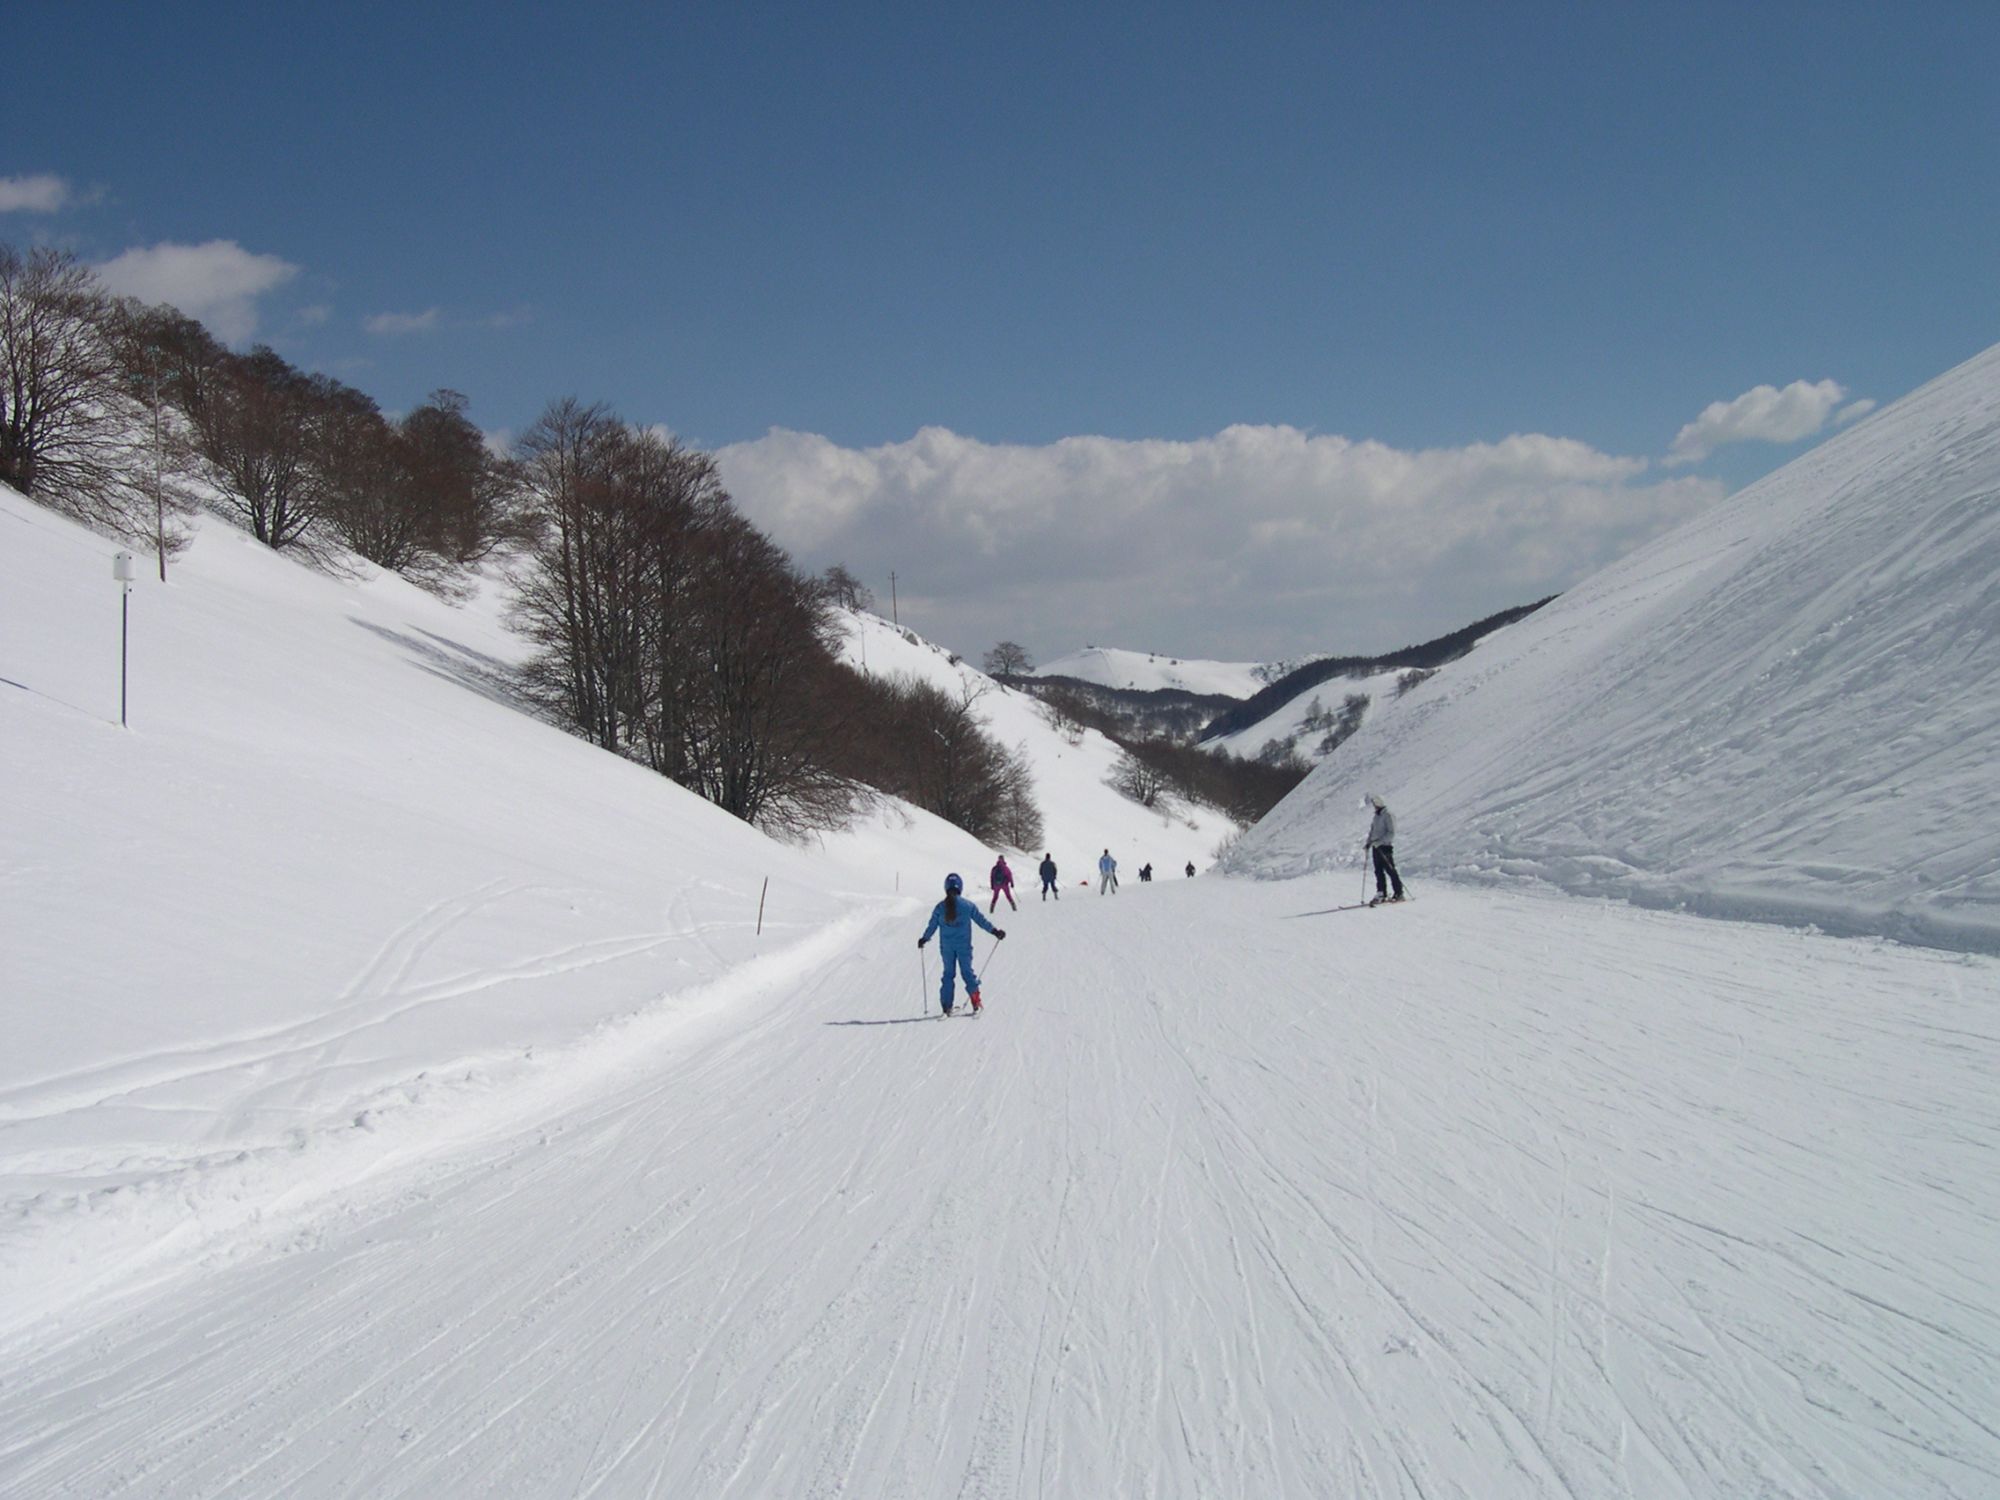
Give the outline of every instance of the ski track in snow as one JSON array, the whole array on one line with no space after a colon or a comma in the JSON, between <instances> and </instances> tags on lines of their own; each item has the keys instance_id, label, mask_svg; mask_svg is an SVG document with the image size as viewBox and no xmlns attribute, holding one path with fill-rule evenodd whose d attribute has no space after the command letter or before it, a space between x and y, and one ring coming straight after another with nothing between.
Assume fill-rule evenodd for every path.
<instances>
[{"instance_id":1,"label":"ski track in snow","mask_svg":"<svg viewBox=\"0 0 2000 1500\"><path fill-rule=\"evenodd\" d=\"M1277 884L1204 880L1026 906L993 964L984 1018L919 1022L911 919L877 920L802 983L786 976L660 1050L651 1070L583 1071L544 1114L422 1155L302 1214L283 1247L202 1258L131 1296L30 1327L0 1346L0 1493L48 1496L1208 1496L1982 1496L2000 1491L2000 1205L1993 961L1534 896L1428 888L1411 908L1335 918L1346 878ZM349 987L356 1001L402 987L450 902L416 918Z\"/></svg>"}]
</instances>

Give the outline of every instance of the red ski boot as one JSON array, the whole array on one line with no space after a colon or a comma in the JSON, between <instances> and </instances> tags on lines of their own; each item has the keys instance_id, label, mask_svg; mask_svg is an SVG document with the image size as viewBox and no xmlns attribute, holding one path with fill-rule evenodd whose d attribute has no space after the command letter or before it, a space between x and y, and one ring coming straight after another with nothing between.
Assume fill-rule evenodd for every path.
<instances>
[{"instance_id":1,"label":"red ski boot","mask_svg":"<svg viewBox=\"0 0 2000 1500\"><path fill-rule=\"evenodd\" d=\"M977 990L969 992L969 996L972 1009L975 1014L982 1010L982 1000L979 992Z\"/></svg>"}]
</instances>

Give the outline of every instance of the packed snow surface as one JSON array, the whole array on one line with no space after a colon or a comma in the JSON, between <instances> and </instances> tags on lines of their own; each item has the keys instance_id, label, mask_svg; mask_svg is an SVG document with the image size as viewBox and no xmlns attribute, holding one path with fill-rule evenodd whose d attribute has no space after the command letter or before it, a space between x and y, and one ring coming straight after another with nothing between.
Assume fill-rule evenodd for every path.
<instances>
[{"instance_id":1,"label":"packed snow surface","mask_svg":"<svg viewBox=\"0 0 2000 1500\"><path fill-rule=\"evenodd\" d=\"M1145 690L1176 689L1201 694L1219 694L1243 700L1265 686L1261 663L1192 660L1118 648L1092 646L1040 665L1031 675L1068 677L1112 688Z\"/></svg>"},{"instance_id":2,"label":"packed snow surface","mask_svg":"<svg viewBox=\"0 0 2000 1500\"><path fill-rule=\"evenodd\" d=\"M2000 1490L2000 1105L1994 1093L1996 961L1525 894L1429 887L1404 908L1353 910L1354 886L1330 874L1284 885L1204 878L1030 904L985 967L986 1015L940 1020L918 972L919 903L874 917L841 946L772 967L722 1006L652 1025L549 1076L534 1108L401 1160L327 1204L272 1211L165 1275L0 1340L0 1491L16 1495L559 1496L1989 1496Z\"/></svg>"},{"instance_id":3,"label":"packed snow surface","mask_svg":"<svg viewBox=\"0 0 2000 1500\"><path fill-rule=\"evenodd\" d=\"M1279 876L1353 858L1355 806L1366 790L1385 794L1398 820L1397 856L1406 869L1488 878L1533 876L1575 891L2000 953L2000 435L2000 347L1995 347L1568 592L1411 693L1373 709L1363 727L1242 842L1235 868Z\"/></svg>"}]
</instances>

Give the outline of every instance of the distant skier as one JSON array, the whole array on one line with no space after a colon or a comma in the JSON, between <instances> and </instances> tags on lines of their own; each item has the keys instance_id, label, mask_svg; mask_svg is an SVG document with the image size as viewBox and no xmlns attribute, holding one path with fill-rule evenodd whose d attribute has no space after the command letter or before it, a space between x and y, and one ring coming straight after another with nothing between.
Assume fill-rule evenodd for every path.
<instances>
[{"instance_id":1,"label":"distant skier","mask_svg":"<svg viewBox=\"0 0 2000 1500\"><path fill-rule=\"evenodd\" d=\"M974 922L1003 941L1006 932L995 927L977 910L976 903L961 900L963 881L957 873L947 875L944 885L945 897L934 909L928 926L918 941L919 949L924 948L933 932L940 933L940 949L943 966L940 988L941 1015L949 1017L953 1009L958 971L962 970L972 1009L975 1013L982 1009L979 982L972 966L972 926Z\"/></svg>"},{"instance_id":2,"label":"distant skier","mask_svg":"<svg viewBox=\"0 0 2000 1500\"><path fill-rule=\"evenodd\" d=\"M1100 896L1107 892L1116 893L1117 887L1117 863L1106 848L1097 864L1100 874Z\"/></svg>"},{"instance_id":3,"label":"distant skier","mask_svg":"<svg viewBox=\"0 0 2000 1500\"><path fill-rule=\"evenodd\" d=\"M1045 852L1045 856L1039 867L1039 873L1042 883L1042 898L1045 902L1052 893L1059 900L1060 891L1057 882L1057 867L1050 854Z\"/></svg>"},{"instance_id":4,"label":"distant skier","mask_svg":"<svg viewBox=\"0 0 2000 1500\"><path fill-rule=\"evenodd\" d=\"M1368 905L1375 906L1389 899L1399 903L1405 899L1405 891L1394 861L1395 820L1380 795L1370 793L1368 799L1374 810L1364 852L1372 851L1378 894ZM1394 889L1393 898L1389 894L1391 881Z\"/></svg>"},{"instance_id":5,"label":"distant skier","mask_svg":"<svg viewBox=\"0 0 2000 1500\"><path fill-rule=\"evenodd\" d=\"M992 894L989 912L997 909L998 901L1004 896L1013 910L1018 911L1012 892L1014 884L1014 876L1003 854L998 856L990 876L990 883Z\"/></svg>"},{"instance_id":6,"label":"distant skier","mask_svg":"<svg viewBox=\"0 0 2000 1500\"><path fill-rule=\"evenodd\" d=\"M1193 878L1196 874L1196 865L1191 861L1186 865L1185 872L1187 878Z\"/></svg>"},{"instance_id":7,"label":"distant skier","mask_svg":"<svg viewBox=\"0 0 2000 1500\"><path fill-rule=\"evenodd\" d=\"M1141 883L1150 883L1152 879L1152 868L1149 862L1140 868L1139 875L1139 879Z\"/></svg>"}]
</instances>

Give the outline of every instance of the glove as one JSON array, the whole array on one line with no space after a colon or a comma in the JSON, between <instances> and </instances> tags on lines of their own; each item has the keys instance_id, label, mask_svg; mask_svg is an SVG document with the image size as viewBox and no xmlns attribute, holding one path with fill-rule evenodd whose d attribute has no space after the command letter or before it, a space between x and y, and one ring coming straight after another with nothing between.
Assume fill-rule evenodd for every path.
<instances>
[{"instance_id":1,"label":"glove","mask_svg":"<svg viewBox=\"0 0 2000 1500\"><path fill-rule=\"evenodd\" d=\"M927 937L920 937L917 941L917 946L921 949L926 946L928 939Z\"/></svg>"},{"instance_id":2,"label":"glove","mask_svg":"<svg viewBox=\"0 0 2000 1500\"><path fill-rule=\"evenodd\" d=\"M1004 929L997 929L996 927L995 932L996 939L1004 940L1007 934Z\"/></svg>"}]
</instances>

